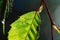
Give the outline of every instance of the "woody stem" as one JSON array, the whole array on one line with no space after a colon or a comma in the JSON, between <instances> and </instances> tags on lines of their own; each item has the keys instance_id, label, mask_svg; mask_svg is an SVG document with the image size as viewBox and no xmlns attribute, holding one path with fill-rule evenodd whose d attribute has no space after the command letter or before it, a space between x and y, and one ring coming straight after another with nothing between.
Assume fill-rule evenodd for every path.
<instances>
[{"instance_id":1,"label":"woody stem","mask_svg":"<svg viewBox=\"0 0 60 40\"><path fill-rule=\"evenodd\" d=\"M46 9L48 13L49 19L50 17L51 25L51 36L52 40L53 40L53 27L52 27L54 23L55 25L55 23L52 18L51 13L45 0L43 0L43 3L46 8Z\"/></svg>"}]
</instances>

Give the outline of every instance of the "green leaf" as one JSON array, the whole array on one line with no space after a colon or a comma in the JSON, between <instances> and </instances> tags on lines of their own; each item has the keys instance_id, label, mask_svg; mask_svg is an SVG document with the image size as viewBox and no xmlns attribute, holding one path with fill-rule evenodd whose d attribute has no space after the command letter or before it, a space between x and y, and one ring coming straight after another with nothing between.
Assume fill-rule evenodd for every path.
<instances>
[{"instance_id":1,"label":"green leaf","mask_svg":"<svg viewBox=\"0 0 60 40\"><path fill-rule=\"evenodd\" d=\"M36 13L36 11L31 11L33 12L29 12L19 17L18 20L14 21L11 25L11 28L9 32L8 33L8 40L37 40L39 36L38 37L39 34L37 30L37 28L41 22L39 13Z\"/></svg>"}]
</instances>

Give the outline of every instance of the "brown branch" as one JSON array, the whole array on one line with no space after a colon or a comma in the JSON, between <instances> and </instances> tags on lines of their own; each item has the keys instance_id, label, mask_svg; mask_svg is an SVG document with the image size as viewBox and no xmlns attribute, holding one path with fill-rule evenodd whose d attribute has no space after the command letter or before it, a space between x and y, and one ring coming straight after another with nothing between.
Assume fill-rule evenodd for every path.
<instances>
[{"instance_id":1,"label":"brown branch","mask_svg":"<svg viewBox=\"0 0 60 40\"><path fill-rule=\"evenodd\" d=\"M42 4L36 9L36 13L40 13L42 10L43 9L43 5Z\"/></svg>"},{"instance_id":2,"label":"brown branch","mask_svg":"<svg viewBox=\"0 0 60 40\"><path fill-rule=\"evenodd\" d=\"M52 25L55 24L55 23L52 18L51 13L45 0L42 1L44 2L42 2L46 9L48 13L49 18L51 22L51 36L52 40L53 40L53 29Z\"/></svg>"},{"instance_id":3,"label":"brown branch","mask_svg":"<svg viewBox=\"0 0 60 40\"><path fill-rule=\"evenodd\" d=\"M55 25L55 27L56 27L58 31L60 31L60 27L57 26L53 19L51 15L51 13L46 2L46 0L43 0L41 5L44 5L48 13L49 18L51 22L51 34L52 40L53 40L53 25ZM35 11L38 12L40 7Z\"/></svg>"},{"instance_id":4,"label":"brown branch","mask_svg":"<svg viewBox=\"0 0 60 40\"><path fill-rule=\"evenodd\" d=\"M60 32L60 27L55 24L54 25Z\"/></svg>"},{"instance_id":5,"label":"brown branch","mask_svg":"<svg viewBox=\"0 0 60 40\"><path fill-rule=\"evenodd\" d=\"M57 26L53 19L51 15L51 13L45 0L43 0L43 4L44 4L48 13L50 20L53 26L54 24L59 31L60 29L60 27Z\"/></svg>"}]
</instances>

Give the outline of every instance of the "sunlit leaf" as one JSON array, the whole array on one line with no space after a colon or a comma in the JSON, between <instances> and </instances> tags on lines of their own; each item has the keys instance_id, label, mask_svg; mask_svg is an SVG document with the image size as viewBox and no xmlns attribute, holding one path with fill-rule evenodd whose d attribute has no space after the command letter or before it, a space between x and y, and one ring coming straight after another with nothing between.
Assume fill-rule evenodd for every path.
<instances>
[{"instance_id":1,"label":"sunlit leaf","mask_svg":"<svg viewBox=\"0 0 60 40\"><path fill-rule=\"evenodd\" d=\"M39 36L40 36L38 30L37 32L37 27L38 29L41 22L40 15L39 13L41 13L41 11L43 7L44 6L41 6L40 11L36 12L36 11L29 12L22 15L15 21L10 25L11 27L11 28L8 33L8 40L38 40Z\"/></svg>"}]
</instances>

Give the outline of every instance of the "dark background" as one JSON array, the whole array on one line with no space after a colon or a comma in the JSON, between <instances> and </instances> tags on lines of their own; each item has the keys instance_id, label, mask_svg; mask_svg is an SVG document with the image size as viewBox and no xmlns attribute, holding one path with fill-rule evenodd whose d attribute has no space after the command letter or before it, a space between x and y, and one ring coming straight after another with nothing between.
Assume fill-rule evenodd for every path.
<instances>
[{"instance_id":1,"label":"dark background","mask_svg":"<svg viewBox=\"0 0 60 40\"><path fill-rule=\"evenodd\" d=\"M20 16L28 12L34 11L40 6L41 2L41 0L25 0L27 1L23 0L14 0L12 10L12 14L11 12L7 13L6 22L6 34L4 36L4 40L7 40L8 32L11 27L10 28L10 24L19 18L19 16Z\"/></svg>"},{"instance_id":2,"label":"dark background","mask_svg":"<svg viewBox=\"0 0 60 40\"><path fill-rule=\"evenodd\" d=\"M18 19L19 16L27 12L29 12L35 10L40 6L41 2L41 0L14 0L13 4L12 13L8 12L10 13L7 13L6 24L6 35L4 35L4 39L2 40L7 40L8 32L10 30L10 26L9 25L17 19ZM44 8L41 14L40 14L42 22L40 28L40 40L51 40L51 36L50 31L51 24L47 13L45 7ZM53 19L59 27L60 25L60 20L59 22L60 18L60 0L46 0L47 3L50 10L51 10L51 14L53 18ZM60 33L59 35L55 29L53 29L54 31L54 40L60 40Z\"/></svg>"}]
</instances>

